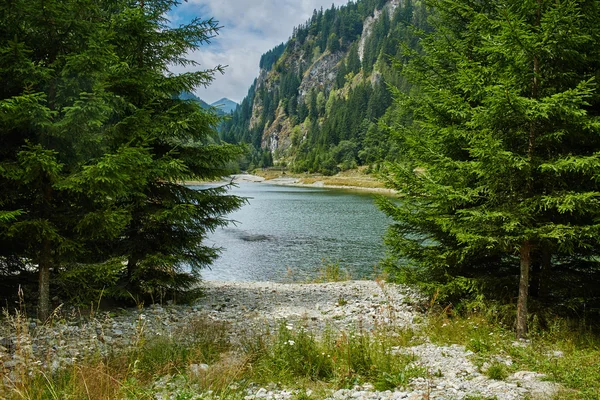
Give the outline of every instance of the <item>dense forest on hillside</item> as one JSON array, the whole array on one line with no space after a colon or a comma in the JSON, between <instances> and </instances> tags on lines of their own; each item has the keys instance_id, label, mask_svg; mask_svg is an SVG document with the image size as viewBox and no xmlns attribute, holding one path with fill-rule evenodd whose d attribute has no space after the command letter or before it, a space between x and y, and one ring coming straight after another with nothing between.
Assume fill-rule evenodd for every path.
<instances>
[{"instance_id":1,"label":"dense forest on hillside","mask_svg":"<svg viewBox=\"0 0 600 400\"><path fill-rule=\"evenodd\" d=\"M413 32L415 28L426 28L426 10L422 2L357 1L338 8L315 11L311 19L295 29L289 41L279 45L262 56L260 63L261 75L250 88L247 96L231 118L222 128L222 138L228 142L253 144L255 151L247 166L269 166L272 160L299 172L306 171L329 174L361 165L375 164L394 157L394 147L390 148L377 122L392 105L391 87L407 88L407 82L392 69L392 60L402 60L407 48L416 49L417 42ZM371 21L365 29L367 19ZM324 78L314 75L325 74Z\"/></svg>"}]
</instances>

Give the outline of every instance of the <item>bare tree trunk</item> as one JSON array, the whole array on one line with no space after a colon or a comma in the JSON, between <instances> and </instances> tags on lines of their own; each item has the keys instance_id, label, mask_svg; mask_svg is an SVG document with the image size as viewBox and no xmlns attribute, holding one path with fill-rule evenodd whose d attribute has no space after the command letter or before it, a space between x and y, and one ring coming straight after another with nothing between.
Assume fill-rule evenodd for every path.
<instances>
[{"instance_id":1,"label":"bare tree trunk","mask_svg":"<svg viewBox=\"0 0 600 400\"><path fill-rule=\"evenodd\" d=\"M517 338L524 338L527 334L528 303L530 276L530 270L532 263L532 243L527 239L523 241L520 250L520 269L519 292L517 305L516 334ZM537 133L537 125L535 121L531 121L529 126L528 149L527 155L530 169L527 184L527 193L529 198L534 195L534 159ZM531 99L538 99L539 91L540 60L537 54L533 55L533 73L531 91ZM542 0L537 0L537 19L535 25L540 26L541 22Z\"/></svg>"},{"instance_id":2,"label":"bare tree trunk","mask_svg":"<svg viewBox=\"0 0 600 400\"><path fill-rule=\"evenodd\" d=\"M38 262L39 281L38 288L39 293L38 302L38 319L44 322L50 317L50 272L53 262L53 245L52 240L47 237L43 237L41 241L41 247ZM45 218L49 218L52 212L51 206L53 195L53 189L49 177L44 174L42 185L43 198L42 215Z\"/></svg>"},{"instance_id":3,"label":"bare tree trunk","mask_svg":"<svg viewBox=\"0 0 600 400\"><path fill-rule=\"evenodd\" d=\"M524 338L527 333L527 321L528 311L527 307L529 286L529 275L531 263L531 243L527 240L523 242L520 251L520 270L519 293L517 305L516 332L517 338Z\"/></svg>"},{"instance_id":4,"label":"bare tree trunk","mask_svg":"<svg viewBox=\"0 0 600 400\"><path fill-rule=\"evenodd\" d=\"M49 318L50 314L50 270L52 262L51 248L51 244L50 240L44 240L42 247L42 250L39 261L39 282L38 315L38 319L44 323Z\"/></svg>"}]
</instances>

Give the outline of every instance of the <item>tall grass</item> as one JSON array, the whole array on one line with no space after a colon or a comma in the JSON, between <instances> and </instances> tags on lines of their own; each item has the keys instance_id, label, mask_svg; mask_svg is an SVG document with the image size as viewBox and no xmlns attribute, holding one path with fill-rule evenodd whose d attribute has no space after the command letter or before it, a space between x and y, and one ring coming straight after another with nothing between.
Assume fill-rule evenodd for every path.
<instances>
[{"instance_id":1,"label":"tall grass","mask_svg":"<svg viewBox=\"0 0 600 400\"><path fill-rule=\"evenodd\" d=\"M53 368L49 362L47 367L32 351L32 336L28 330L28 319L18 312L15 316L5 315L5 319L18 339L14 349L17 363L3 364L0 370L0 399L83 399L154 398L153 384L162 377L185 376L186 386L194 384L198 390L225 390L230 383L223 381L237 379L245 366L245 361L230 357L229 328L226 324L203 318L191 319L186 328L168 337L156 335L148 337L141 324L129 348L119 349L108 355L92 354L68 366ZM190 367L209 363L214 366L211 371L195 371ZM0 354L3 361L9 359L10 354Z\"/></svg>"},{"instance_id":2,"label":"tall grass","mask_svg":"<svg viewBox=\"0 0 600 400\"><path fill-rule=\"evenodd\" d=\"M204 317L191 318L185 327L167 336L152 335L146 330L143 320L138 320L138 329L130 347L107 354L91 353L69 366L54 369L51 362L33 351L29 321L23 313L5 314L3 322L15 339L12 348L0 352L0 399L153 399L161 393L180 399L196 398L201 393L222 398L243 399L250 384L269 385L274 383L285 387L298 389L297 398L324 397L333 390L370 382L377 390L388 390L407 386L414 377L432 378L409 353L401 349L421 342L424 334L434 343L439 345L460 344L473 352L473 361L489 378L501 380L523 370L545 373L548 379L558 382L566 388L558 394L557 399L600 399L600 338L586 326L573 326L564 319L551 319L543 329L532 322L529 341L515 341L511 326L502 324L503 319L495 310L481 306L474 312L461 317L448 312L432 313L424 317L424 328L417 332L410 329L400 330L391 324L380 325L368 331L359 325L346 332L328 328L318 334L284 321L273 331L266 324L244 332L237 332L238 342L230 343L232 326Z\"/></svg>"},{"instance_id":3,"label":"tall grass","mask_svg":"<svg viewBox=\"0 0 600 400\"><path fill-rule=\"evenodd\" d=\"M301 327L297 329L287 323L282 323L272 339L270 344L256 361L256 371L255 380L264 383L276 381L292 384L300 380L329 382L333 388L351 387L366 382L372 383L379 390L386 390L407 385L412 377L426 376L426 370L412 365L414 359L397 351L400 344L406 342L413 334L409 331L388 335L389 331L381 330L367 332L359 328L351 332L327 330L319 339Z\"/></svg>"},{"instance_id":4,"label":"tall grass","mask_svg":"<svg viewBox=\"0 0 600 400\"><path fill-rule=\"evenodd\" d=\"M330 261L323 258L321 267L317 273L317 277L310 282L315 283L319 283L338 282L347 281L353 279L348 269L342 266L339 261Z\"/></svg>"}]
</instances>

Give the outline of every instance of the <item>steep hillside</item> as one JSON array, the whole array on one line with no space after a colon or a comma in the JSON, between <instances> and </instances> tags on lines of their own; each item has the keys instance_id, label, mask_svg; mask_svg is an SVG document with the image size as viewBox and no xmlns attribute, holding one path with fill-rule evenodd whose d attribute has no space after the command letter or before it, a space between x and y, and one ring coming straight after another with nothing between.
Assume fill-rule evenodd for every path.
<instances>
[{"instance_id":1,"label":"steep hillside","mask_svg":"<svg viewBox=\"0 0 600 400\"><path fill-rule=\"evenodd\" d=\"M294 171L320 172L328 174L362 165L375 165L381 161L394 156L394 150L386 142L377 121L384 116L391 105L390 86L407 89L405 81L391 65L393 59L403 60L407 49L415 49L416 45L411 26L425 27L426 13L425 7L420 1L402 0L359 0L338 8L315 11L309 21L294 29L290 39L263 55L260 62L260 72L245 98L222 130L222 138L230 143L244 142L252 144L256 148L248 166L268 166L273 162L290 167Z\"/></svg>"}]
</instances>

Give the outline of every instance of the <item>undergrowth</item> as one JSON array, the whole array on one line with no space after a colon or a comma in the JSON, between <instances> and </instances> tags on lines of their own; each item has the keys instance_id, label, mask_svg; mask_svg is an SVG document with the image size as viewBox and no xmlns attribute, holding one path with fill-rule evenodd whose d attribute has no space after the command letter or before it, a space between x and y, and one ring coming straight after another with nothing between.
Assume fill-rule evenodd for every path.
<instances>
[{"instance_id":1,"label":"undergrowth","mask_svg":"<svg viewBox=\"0 0 600 400\"><path fill-rule=\"evenodd\" d=\"M191 319L185 328L170 335L149 335L142 320L138 320L139 327L130 347L119 351L91 354L68 366L54 368L35 359L31 345L32 341L27 328L29 321L23 315L7 316L7 320L22 339L16 351L22 353L23 363L0 369L0 398L13 399L56 399L75 398L98 399L154 399L157 393L167 393L177 399L198 398L199 393L226 398L243 398L246 389L250 383L268 386L275 382L279 385L296 388L298 398L311 398L307 393L321 397L331 390L370 382L380 391L406 386L413 377L426 376L426 371L413 363L414 357L399 353L398 348L413 342L413 331L390 330L387 326L367 331L358 326L354 331L348 332L328 329L318 337L303 327L284 322L273 332L264 329L244 332L239 342L234 347L230 342L230 327L226 324L205 318ZM0 354L4 360L9 358L9 354Z\"/></svg>"}]
</instances>

